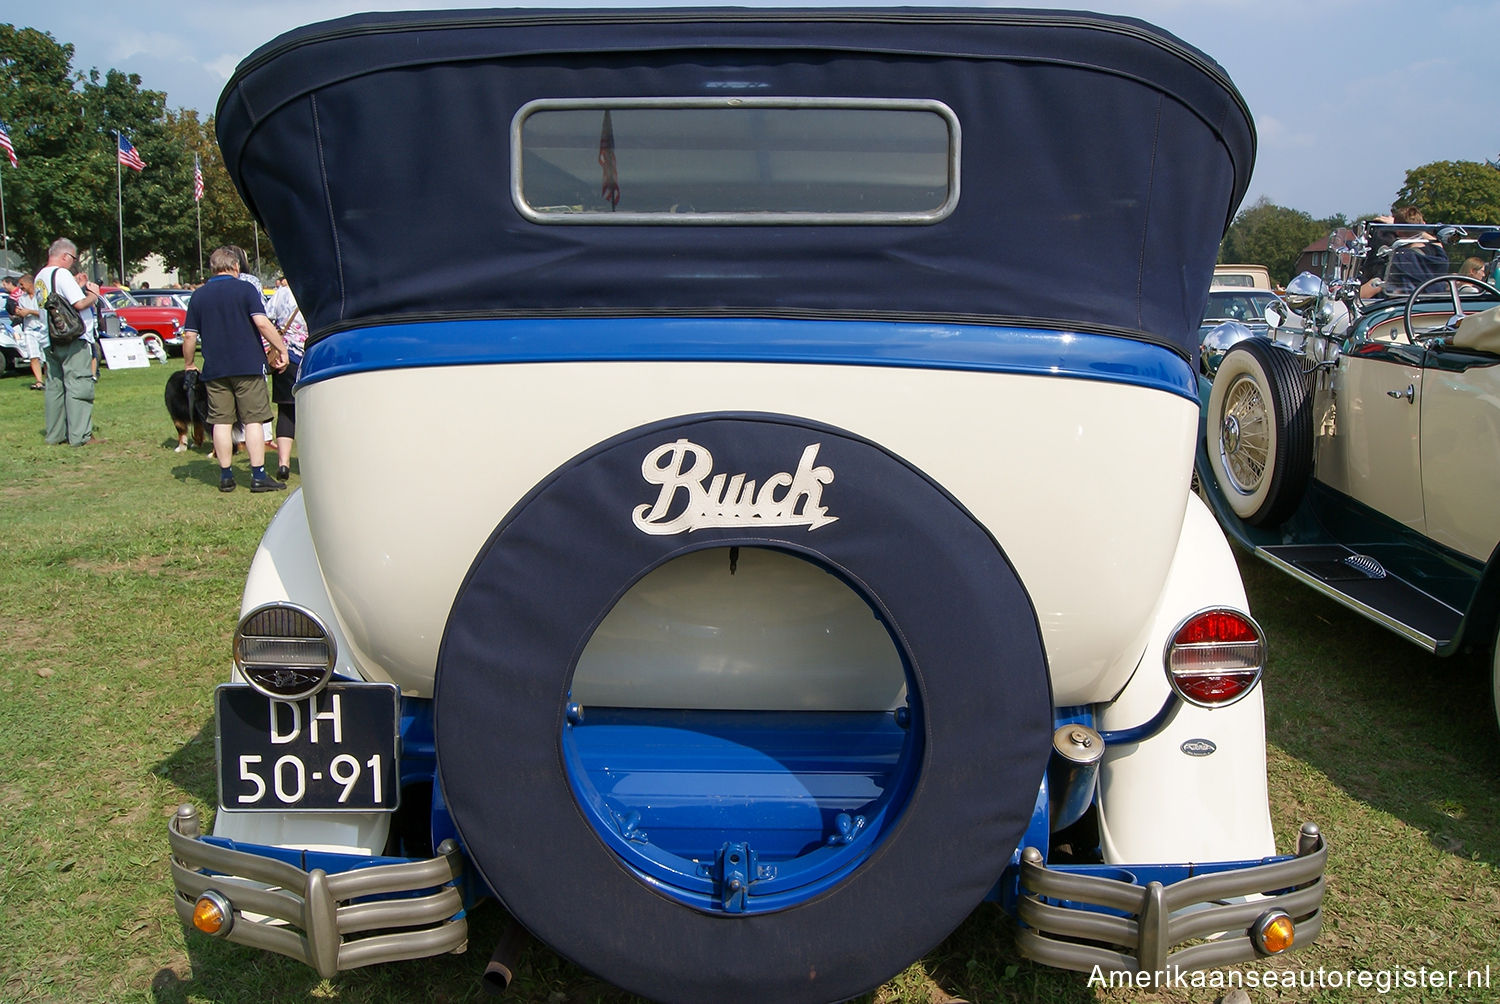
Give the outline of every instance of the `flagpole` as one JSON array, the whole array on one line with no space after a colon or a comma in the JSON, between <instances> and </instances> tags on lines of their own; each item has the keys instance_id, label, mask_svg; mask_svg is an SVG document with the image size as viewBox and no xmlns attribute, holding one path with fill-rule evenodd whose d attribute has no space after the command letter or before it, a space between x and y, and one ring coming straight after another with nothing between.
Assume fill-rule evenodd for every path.
<instances>
[{"instance_id":1,"label":"flagpole","mask_svg":"<svg viewBox=\"0 0 1500 1004\"><path fill-rule=\"evenodd\" d=\"M121 286L129 287L126 276L123 236L122 170L119 155L121 149L120 144L121 134L116 130L117 142L116 146L117 188L117 220L119 240L120 270L118 278Z\"/></svg>"},{"instance_id":2,"label":"flagpole","mask_svg":"<svg viewBox=\"0 0 1500 1004\"><path fill-rule=\"evenodd\" d=\"M8 237L8 228L5 218L3 191L3 180L0 180L0 244L3 244L4 259L4 267L9 268ZM12 168L17 167L17 159L9 133L3 122L0 122L0 146L3 150ZM0 169L0 175L3 175L3 169Z\"/></svg>"},{"instance_id":3,"label":"flagpole","mask_svg":"<svg viewBox=\"0 0 1500 1004\"><path fill-rule=\"evenodd\" d=\"M197 223L197 235L199 255L199 271L196 276L197 281L202 282L204 270L202 241L201 224L201 203L204 192L204 184L200 156L195 152L194 167L194 187L193 194L195 205L195 215Z\"/></svg>"}]
</instances>

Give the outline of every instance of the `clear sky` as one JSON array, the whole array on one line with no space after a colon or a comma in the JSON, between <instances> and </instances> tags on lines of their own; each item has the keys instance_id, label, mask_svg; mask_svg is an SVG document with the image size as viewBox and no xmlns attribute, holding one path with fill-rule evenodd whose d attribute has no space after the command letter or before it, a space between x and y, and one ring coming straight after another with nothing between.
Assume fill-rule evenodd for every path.
<instances>
[{"instance_id":1,"label":"clear sky","mask_svg":"<svg viewBox=\"0 0 1500 1004\"><path fill-rule=\"evenodd\" d=\"M1410 168L1441 160L1500 160L1500 84L1493 71L1500 40L1500 0L1114 0L1088 9L1137 17L1157 24L1206 52L1226 69L1246 99L1256 121L1260 150L1245 205L1261 197L1321 218L1337 213L1352 217L1387 210ZM432 5L331 0L240 0L234 3L183 4L174 0L139 0L112 8L78 8L68 4L26 4L24 16L0 15L22 26L37 27L75 46L74 70L115 69L139 74L145 87L166 92L168 107L197 109L205 119L214 112L221 89L240 60L263 43L296 26L370 9L493 7L496 3L451 2ZM990 6L1060 7L1066 4L1023 2ZM604 2L568 6L637 6Z\"/></svg>"}]
</instances>

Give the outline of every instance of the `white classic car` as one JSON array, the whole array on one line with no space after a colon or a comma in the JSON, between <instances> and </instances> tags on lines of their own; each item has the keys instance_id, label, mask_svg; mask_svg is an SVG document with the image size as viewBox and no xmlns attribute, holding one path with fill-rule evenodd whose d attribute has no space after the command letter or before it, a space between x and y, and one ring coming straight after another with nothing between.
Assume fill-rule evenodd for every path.
<instances>
[{"instance_id":1,"label":"white classic car","mask_svg":"<svg viewBox=\"0 0 1500 1004\"><path fill-rule=\"evenodd\" d=\"M1201 389L1206 423L1196 465L1203 494L1233 538L1280 570L1437 655L1494 647L1500 593L1500 291L1480 279L1453 274L1409 285L1406 295L1361 299L1360 271L1379 232L1395 226L1371 223L1335 256L1329 276L1299 275L1288 287L1284 304L1268 312L1266 335L1232 322L1211 330L1203 340ZM1427 230L1451 244L1450 260L1500 248L1500 227L1428 224ZM1496 709L1500 715L1500 660L1498 653L1493 674ZM1394 246L1419 239L1396 230Z\"/></svg>"},{"instance_id":2,"label":"white classic car","mask_svg":"<svg viewBox=\"0 0 1500 1004\"><path fill-rule=\"evenodd\" d=\"M370 14L297 30L251 55L231 79L216 116L226 167L274 243L312 332L297 389L303 486L277 513L249 570L231 680L216 695L220 790L210 829L197 806L183 805L169 828L177 912L201 931L304 959L321 973L464 949L467 906L490 895L545 944L619 986L662 1001L840 1001L877 986L937 944L988 896L1014 912L1023 954L1068 969L1161 973L1260 958L1312 941L1320 927L1326 844L1310 822L1278 853L1267 806L1261 638L1225 537L1189 486L1199 409L1193 359L1214 251L1251 175L1255 135L1241 96L1210 58L1145 23L1087 13L894 9L572 10ZM1053 267L1084 242L1094 249L1086 283ZM490 966L499 981L513 964L504 941ZM417 474L391 478L394 457L412 457Z\"/></svg>"}]
</instances>

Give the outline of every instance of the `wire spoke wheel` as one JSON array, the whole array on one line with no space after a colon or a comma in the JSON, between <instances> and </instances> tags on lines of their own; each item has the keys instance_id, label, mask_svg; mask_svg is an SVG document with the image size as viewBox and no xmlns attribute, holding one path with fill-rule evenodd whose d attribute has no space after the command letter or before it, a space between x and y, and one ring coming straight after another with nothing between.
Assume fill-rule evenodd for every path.
<instances>
[{"instance_id":1,"label":"wire spoke wheel","mask_svg":"<svg viewBox=\"0 0 1500 1004\"><path fill-rule=\"evenodd\" d=\"M1313 464L1312 403L1309 382L1299 357L1258 337L1239 342L1225 355L1215 375L1205 419L1209 459L1224 500L1239 518L1254 526L1275 524L1290 516L1301 501L1311 477Z\"/></svg>"},{"instance_id":2,"label":"wire spoke wheel","mask_svg":"<svg viewBox=\"0 0 1500 1004\"><path fill-rule=\"evenodd\" d=\"M1220 425L1219 452L1233 487L1241 493L1250 494L1257 490L1264 477L1272 444L1266 402L1259 387L1252 379L1242 377L1235 380L1227 392L1224 418Z\"/></svg>"}]
</instances>

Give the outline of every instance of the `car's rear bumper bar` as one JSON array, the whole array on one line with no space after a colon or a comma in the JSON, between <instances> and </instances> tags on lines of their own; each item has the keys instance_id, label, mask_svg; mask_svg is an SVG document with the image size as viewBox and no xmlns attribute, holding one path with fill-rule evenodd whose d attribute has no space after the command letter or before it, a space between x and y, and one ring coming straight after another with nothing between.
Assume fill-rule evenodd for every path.
<instances>
[{"instance_id":1,"label":"car's rear bumper bar","mask_svg":"<svg viewBox=\"0 0 1500 1004\"><path fill-rule=\"evenodd\" d=\"M1296 855L1237 868L1195 875L1167 884L1156 880L1142 884L1091 874L1048 868L1034 848L1023 852L1021 859L1018 944L1022 955L1048 965L1069 970L1169 973L1209 968L1266 957L1250 932L1269 911L1283 911L1294 921L1296 948L1312 942L1320 929L1327 847L1316 826L1303 824Z\"/></svg>"},{"instance_id":2,"label":"car's rear bumper bar","mask_svg":"<svg viewBox=\"0 0 1500 1004\"><path fill-rule=\"evenodd\" d=\"M462 951L467 945L467 925L462 895L456 883L463 871L463 858L455 843L446 840L435 858L369 865L331 873L323 868L304 869L264 854L204 840L195 807L184 805L168 824L176 913L192 927L196 901L207 891L217 892L232 906L232 920L220 935L232 941L299 959L328 979L340 971L368 965Z\"/></svg>"}]
</instances>

